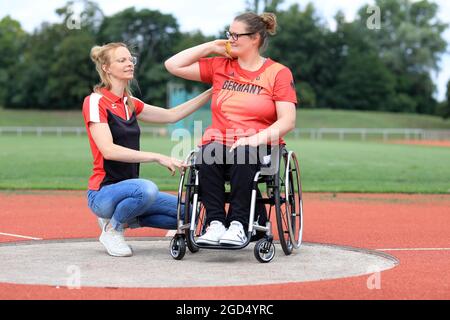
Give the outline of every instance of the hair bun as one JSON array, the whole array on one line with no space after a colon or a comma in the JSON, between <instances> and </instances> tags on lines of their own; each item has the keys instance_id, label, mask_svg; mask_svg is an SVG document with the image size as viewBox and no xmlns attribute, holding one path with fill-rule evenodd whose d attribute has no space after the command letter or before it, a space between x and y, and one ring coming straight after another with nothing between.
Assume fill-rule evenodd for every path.
<instances>
[{"instance_id":1,"label":"hair bun","mask_svg":"<svg viewBox=\"0 0 450 320\"><path fill-rule=\"evenodd\" d=\"M99 61L99 57L102 50L102 47L98 46L95 46L91 49L90 56L93 62L97 62Z\"/></svg>"},{"instance_id":2,"label":"hair bun","mask_svg":"<svg viewBox=\"0 0 450 320\"><path fill-rule=\"evenodd\" d=\"M265 23L266 27L268 33L272 35L276 34L277 25L277 21L276 16L274 13L263 12L260 16L263 22Z\"/></svg>"}]
</instances>

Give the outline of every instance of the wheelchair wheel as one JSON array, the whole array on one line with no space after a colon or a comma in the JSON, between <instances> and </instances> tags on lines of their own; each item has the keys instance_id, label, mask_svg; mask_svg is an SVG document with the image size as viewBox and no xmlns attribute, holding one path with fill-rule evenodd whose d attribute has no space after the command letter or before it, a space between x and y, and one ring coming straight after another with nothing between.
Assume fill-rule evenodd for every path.
<instances>
[{"instance_id":1,"label":"wheelchair wheel","mask_svg":"<svg viewBox=\"0 0 450 320\"><path fill-rule=\"evenodd\" d=\"M275 248L274 244L270 241L266 239L260 239L255 245L254 250L254 254L257 260L262 263L267 263L271 261L274 258L275 254Z\"/></svg>"},{"instance_id":2,"label":"wheelchair wheel","mask_svg":"<svg viewBox=\"0 0 450 320\"><path fill-rule=\"evenodd\" d=\"M206 232L206 211L202 203L198 202L196 218L196 223L194 233L194 238L198 238ZM189 250L193 253L198 252L199 250L198 246L193 243L190 239L188 235L186 240ZM191 217L189 215L188 220L189 223L191 218ZM185 232L190 232L190 229Z\"/></svg>"},{"instance_id":3,"label":"wheelchair wheel","mask_svg":"<svg viewBox=\"0 0 450 320\"><path fill-rule=\"evenodd\" d=\"M294 248L298 249L300 246L302 241L303 225L303 203L301 182L299 165L295 153L291 151L288 153L286 167L287 165L284 189L284 197L286 200L286 220L288 224L289 233L290 237L290 241Z\"/></svg>"},{"instance_id":4,"label":"wheelchair wheel","mask_svg":"<svg viewBox=\"0 0 450 320\"><path fill-rule=\"evenodd\" d=\"M303 224L303 219L302 192L300 178L300 171L297 159L294 153L283 149L280 156L280 161L279 170L276 176L274 195L275 195L275 201L278 233L280 239L280 243L285 254L290 255L294 248L299 248L302 240Z\"/></svg>"},{"instance_id":5,"label":"wheelchair wheel","mask_svg":"<svg viewBox=\"0 0 450 320\"><path fill-rule=\"evenodd\" d=\"M191 213L193 209L193 200L195 192L198 191L195 185L196 175L195 168L191 167L188 173L188 181L186 185L186 191L184 195L185 207L185 219L186 223L191 223L191 219L192 217ZM195 226L193 237L198 237L204 234L206 226L205 227L206 217L206 211L204 207L199 200L197 203L197 208ZM191 230L187 228L186 233L186 242L189 249L193 253L198 252L199 250L198 246L194 244L191 240L190 234Z\"/></svg>"},{"instance_id":6,"label":"wheelchair wheel","mask_svg":"<svg viewBox=\"0 0 450 320\"><path fill-rule=\"evenodd\" d=\"M179 235L177 235L172 238L170 245L170 253L173 258L177 260L181 260L185 256L186 250L186 243L184 237Z\"/></svg>"}]
</instances>

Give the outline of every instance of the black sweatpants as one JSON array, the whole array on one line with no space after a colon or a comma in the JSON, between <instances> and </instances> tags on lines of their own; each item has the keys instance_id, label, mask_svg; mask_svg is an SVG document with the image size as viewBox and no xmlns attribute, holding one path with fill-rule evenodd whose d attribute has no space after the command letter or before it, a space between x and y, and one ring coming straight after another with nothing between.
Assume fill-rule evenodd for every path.
<instances>
[{"instance_id":1,"label":"black sweatpants","mask_svg":"<svg viewBox=\"0 0 450 320\"><path fill-rule=\"evenodd\" d=\"M260 167L261 160L258 154L259 149L254 147L239 147L230 153L228 148L221 144L217 143L212 143L202 147L201 152L201 162L197 161L197 165L199 169L200 196L206 210L207 217L206 222L208 224L214 220L221 221L227 228L231 221L235 220L241 222L247 231L248 226L250 211L252 187L254 178ZM267 215L265 207L262 203L257 203L255 210L255 218L260 217L259 221L264 224ZM226 215L225 208L225 181L229 178L231 187L230 198L230 205L228 215ZM261 146L265 150L267 155L268 146ZM258 197L262 196L258 190Z\"/></svg>"}]
</instances>

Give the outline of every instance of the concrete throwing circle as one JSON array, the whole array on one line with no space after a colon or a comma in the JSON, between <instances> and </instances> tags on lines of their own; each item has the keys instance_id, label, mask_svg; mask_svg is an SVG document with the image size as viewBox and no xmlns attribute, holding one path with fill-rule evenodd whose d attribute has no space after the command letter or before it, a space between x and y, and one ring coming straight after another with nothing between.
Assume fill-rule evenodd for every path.
<instances>
[{"instance_id":1,"label":"concrete throwing circle","mask_svg":"<svg viewBox=\"0 0 450 320\"><path fill-rule=\"evenodd\" d=\"M305 243L290 256L285 256L280 245L276 243L276 255L270 263L260 264L255 258L253 253L254 243L250 244L247 248L235 251L221 250L201 250L194 254L187 252L183 260L177 261L170 256L168 240L146 240L128 240L134 251L133 257L125 258L116 258L108 256L99 241L85 240L50 241L43 242L6 244L0 245L0 282L20 284L84 287L164 288L185 287L228 286L274 284L334 279L375 273L395 267L399 263L391 256L373 251L311 243Z\"/></svg>"}]
</instances>

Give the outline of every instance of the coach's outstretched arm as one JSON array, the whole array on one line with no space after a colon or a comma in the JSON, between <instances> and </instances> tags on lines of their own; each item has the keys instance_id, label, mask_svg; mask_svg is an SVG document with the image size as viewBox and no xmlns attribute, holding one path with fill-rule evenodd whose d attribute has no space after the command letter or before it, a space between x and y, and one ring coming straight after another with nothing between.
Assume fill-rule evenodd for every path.
<instances>
[{"instance_id":1,"label":"coach's outstretched arm","mask_svg":"<svg viewBox=\"0 0 450 320\"><path fill-rule=\"evenodd\" d=\"M212 93L212 89L208 89L196 97L171 109L166 109L159 107L147 104L145 104L143 110L138 116L138 120L150 123L174 123L188 116L197 110L202 106L208 102L211 97Z\"/></svg>"}]
</instances>

